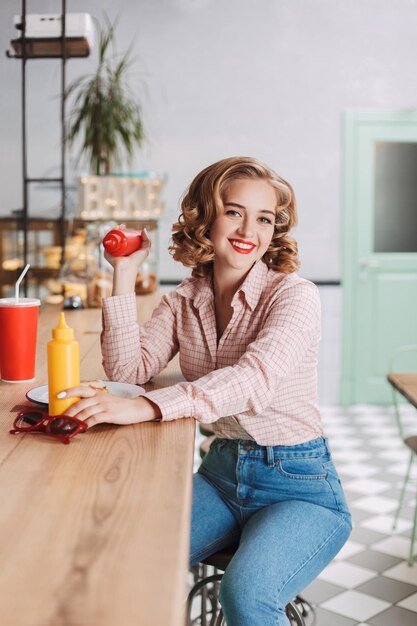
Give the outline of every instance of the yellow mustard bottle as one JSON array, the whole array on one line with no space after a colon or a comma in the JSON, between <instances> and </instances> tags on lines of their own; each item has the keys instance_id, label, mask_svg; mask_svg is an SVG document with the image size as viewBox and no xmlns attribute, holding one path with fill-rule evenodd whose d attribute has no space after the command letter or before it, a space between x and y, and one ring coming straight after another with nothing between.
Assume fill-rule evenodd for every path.
<instances>
[{"instance_id":1,"label":"yellow mustard bottle","mask_svg":"<svg viewBox=\"0 0 417 626\"><path fill-rule=\"evenodd\" d=\"M52 340L48 341L47 350L48 375L49 415L52 416L64 414L67 409L73 404L79 400L79 398L65 398L61 399L57 398L57 394L71 387L80 385L80 363L79 344L74 338L74 331L66 323L65 318L65 314L61 311L58 326L52 330Z\"/></svg>"}]
</instances>

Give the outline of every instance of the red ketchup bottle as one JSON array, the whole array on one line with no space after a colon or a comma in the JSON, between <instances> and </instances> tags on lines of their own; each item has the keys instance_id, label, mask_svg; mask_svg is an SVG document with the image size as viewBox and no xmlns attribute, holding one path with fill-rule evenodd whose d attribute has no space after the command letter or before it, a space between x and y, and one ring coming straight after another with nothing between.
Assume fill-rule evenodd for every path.
<instances>
[{"instance_id":1,"label":"red ketchup bottle","mask_svg":"<svg viewBox=\"0 0 417 626\"><path fill-rule=\"evenodd\" d=\"M127 256L140 249L142 244L142 236L140 231L132 230L127 230L113 229L106 234L103 240L103 244L106 251L112 256Z\"/></svg>"}]
</instances>

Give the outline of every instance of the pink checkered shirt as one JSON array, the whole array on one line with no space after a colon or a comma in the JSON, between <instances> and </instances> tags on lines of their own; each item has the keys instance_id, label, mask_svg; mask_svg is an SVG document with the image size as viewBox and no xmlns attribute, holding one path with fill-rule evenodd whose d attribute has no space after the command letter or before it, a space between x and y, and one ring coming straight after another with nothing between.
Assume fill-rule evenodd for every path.
<instances>
[{"instance_id":1,"label":"pink checkered shirt","mask_svg":"<svg viewBox=\"0 0 417 626\"><path fill-rule=\"evenodd\" d=\"M213 290L210 278L187 278L171 293L163 296L151 319L139 328L137 321L136 299L133 293L104 299L102 345L103 363L106 374L112 380L143 384L159 373L179 350L181 371L186 381L169 387L148 392L147 397L159 406L163 421L192 416L201 423L212 423L217 437L236 439L251 439L262 445L295 445L323 435L317 397L317 353L320 336L320 303L317 286L295 274L285 274L269 270L263 261L258 261L232 299L233 317L218 343L217 339Z\"/></svg>"}]
</instances>

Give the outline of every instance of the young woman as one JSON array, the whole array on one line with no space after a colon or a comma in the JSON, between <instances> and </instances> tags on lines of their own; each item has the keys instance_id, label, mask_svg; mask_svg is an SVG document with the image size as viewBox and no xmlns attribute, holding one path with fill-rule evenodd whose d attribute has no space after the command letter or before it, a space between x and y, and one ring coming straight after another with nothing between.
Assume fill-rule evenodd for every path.
<instances>
[{"instance_id":1,"label":"young woman","mask_svg":"<svg viewBox=\"0 0 417 626\"><path fill-rule=\"evenodd\" d=\"M128 257L108 258L114 268L114 295L104 300L102 346L104 369L110 379L141 384L160 372L178 351L185 382L132 399L123 399L86 387L71 389L67 395L83 397L67 412L86 421L91 426L103 422L126 424L156 419L171 420L190 416L202 423L212 423L217 437L194 479L190 563L194 564L222 548L238 544L238 548L222 580L220 598L228 626L289 626L284 606L322 571L344 544L352 530L350 515L322 428L317 397L317 349L320 337L320 305L317 287L298 276L297 243L287 234L296 222L296 204L292 187L271 169L253 158L229 158L211 165L196 176L183 199L179 221L173 226L173 257L192 269L192 277L185 279L173 292L163 297L151 320L139 328L136 321L135 276L150 250L150 240L145 236L143 249Z\"/></svg>"}]
</instances>

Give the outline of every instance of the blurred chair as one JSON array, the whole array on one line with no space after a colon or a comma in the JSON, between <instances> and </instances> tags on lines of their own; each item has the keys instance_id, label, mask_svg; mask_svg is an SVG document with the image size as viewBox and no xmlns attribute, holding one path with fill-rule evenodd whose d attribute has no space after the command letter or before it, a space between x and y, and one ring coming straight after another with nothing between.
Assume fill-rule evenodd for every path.
<instances>
[{"instance_id":1,"label":"blurred chair","mask_svg":"<svg viewBox=\"0 0 417 626\"><path fill-rule=\"evenodd\" d=\"M417 456L417 435L410 435L405 432L399 401L399 394L405 397L411 405L417 409L417 358L416 361L416 373L404 373L396 372L396 370L399 359L407 353L417 352L417 345L409 345L401 348L393 355L390 365L390 371L387 378L392 388L392 393L395 416L398 429L400 436L410 453L407 470L404 479L399 500L399 504L394 519L393 527L395 530L404 501L405 495L410 478L413 464ZM408 565L412 566L414 562L414 545L416 536L417 520L417 489L416 491L416 500L413 519L413 523L408 561ZM415 433L417 433L417 415L416 417Z\"/></svg>"}]
</instances>

